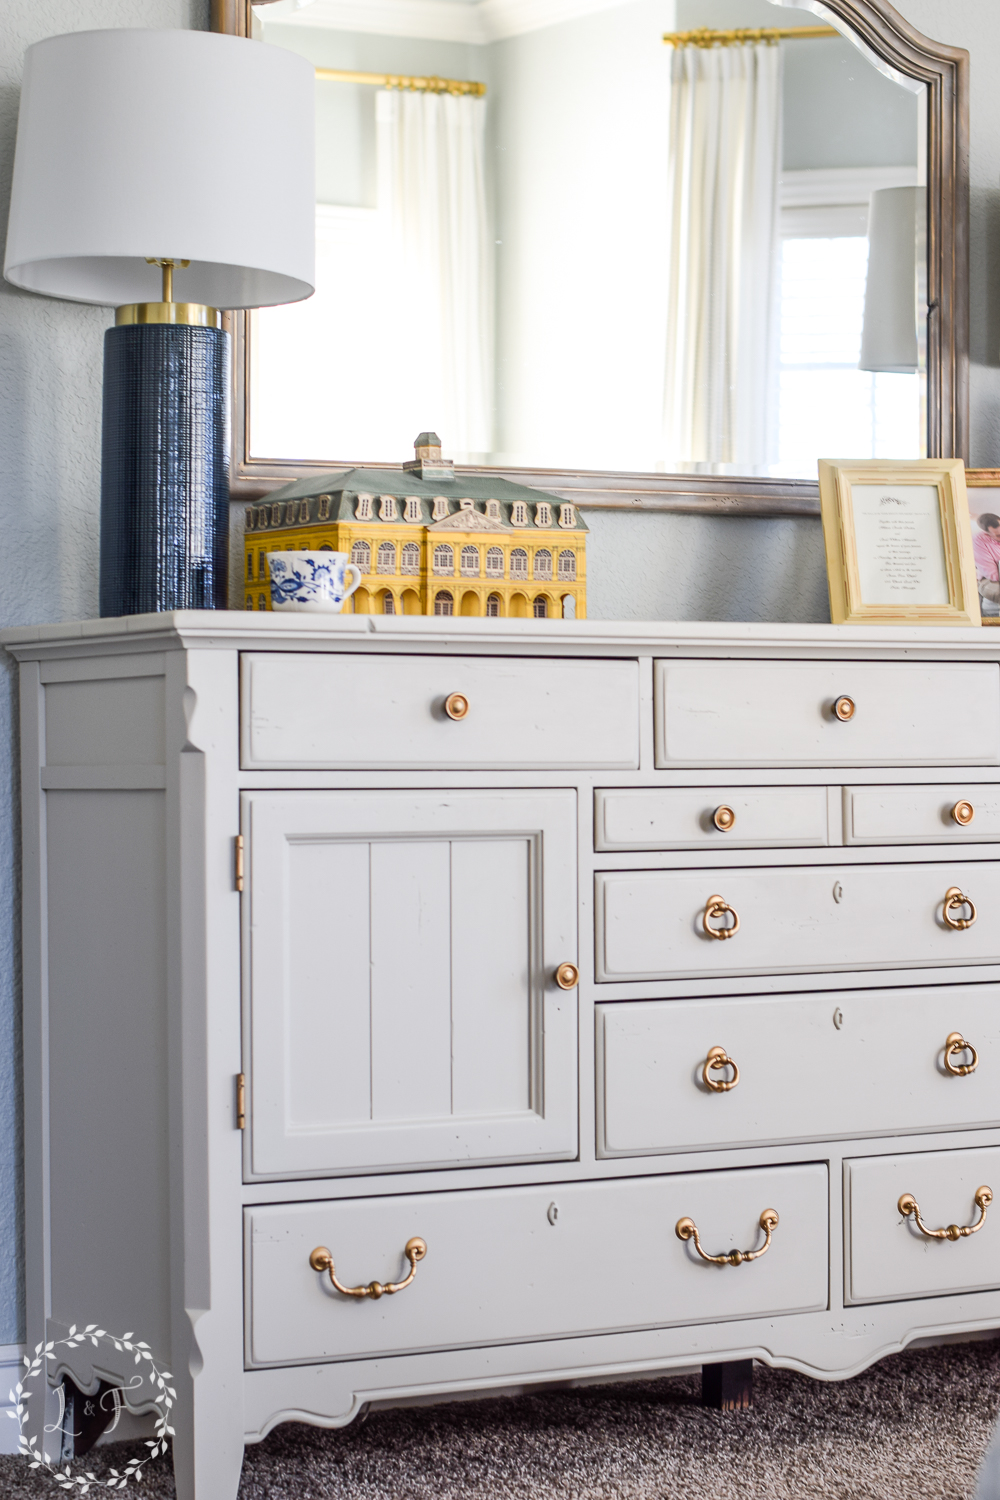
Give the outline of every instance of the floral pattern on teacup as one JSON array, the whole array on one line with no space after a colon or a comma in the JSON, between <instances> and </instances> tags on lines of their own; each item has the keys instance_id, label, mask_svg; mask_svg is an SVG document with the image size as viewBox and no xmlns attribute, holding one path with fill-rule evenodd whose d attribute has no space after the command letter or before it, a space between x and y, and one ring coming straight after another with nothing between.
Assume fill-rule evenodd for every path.
<instances>
[{"instance_id":1,"label":"floral pattern on teacup","mask_svg":"<svg viewBox=\"0 0 1000 1500\"><path fill-rule=\"evenodd\" d=\"M279 554L269 556L272 609L290 602L301 604L310 603L320 598L335 604L342 604L344 596L343 563L337 558L318 560L311 557L283 556Z\"/></svg>"}]
</instances>

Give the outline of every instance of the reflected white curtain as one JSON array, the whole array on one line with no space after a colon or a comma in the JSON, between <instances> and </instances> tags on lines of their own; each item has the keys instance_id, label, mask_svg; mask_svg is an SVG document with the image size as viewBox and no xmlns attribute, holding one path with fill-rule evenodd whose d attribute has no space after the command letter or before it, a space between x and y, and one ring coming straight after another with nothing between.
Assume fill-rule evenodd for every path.
<instances>
[{"instance_id":1,"label":"reflected white curtain","mask_svg":"<svg viewBox=\"0 0 1000 1500\"><path fill-rule=\"evenodd\" d=\"M706 468L737 463L743 471L765 468L773 457L778 225L781 137L781 47L762 43L709 48L675 47L672 61L670 159L671 225L669 263L668 337L664 421L667 464Z\"/></svg>"},{"instance_id":2,"label":"reflected white curtain","mask_svg":"<svg viewBox=\"0 0 1000 1500\"><path fill-rule=\"evenodd\" d=\"M398 357L406 359L420 391L425 425L439 431L447 450L465 455L486 454L493 447L493 253L489 231L485 163L485 99L381 90L376 99L379 210L386 212L400 278L395 303L402 316Z\"/></svg>"}]
</instances>

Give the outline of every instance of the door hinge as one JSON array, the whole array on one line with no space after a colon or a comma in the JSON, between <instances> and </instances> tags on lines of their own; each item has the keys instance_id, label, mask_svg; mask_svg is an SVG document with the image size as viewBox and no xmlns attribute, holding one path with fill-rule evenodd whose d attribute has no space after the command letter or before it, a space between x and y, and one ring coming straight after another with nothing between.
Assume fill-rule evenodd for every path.
<instances>
[{"instance_id":1,"label":"door hinge","mask_svg":"<svg viewBox=\"0 0 1000 1500\"><path fill-rule=\"evenodd\" d=\"M243 1131L246 1126L246 1115L245 1111L246 1093L245 1074L239 1073L236 1077L236 1128Z\"/></svg>"},{"instance_id":2,"label":"door hinge","mask_svg":"<svg viewBox=\"0 0 1000 1500\"><path fill-rule=\"evenodd\" d=\"M242 835L236 835L235 840L235 889L238 893L244 890L244 840Z\"/></svg>"}]
</instances>

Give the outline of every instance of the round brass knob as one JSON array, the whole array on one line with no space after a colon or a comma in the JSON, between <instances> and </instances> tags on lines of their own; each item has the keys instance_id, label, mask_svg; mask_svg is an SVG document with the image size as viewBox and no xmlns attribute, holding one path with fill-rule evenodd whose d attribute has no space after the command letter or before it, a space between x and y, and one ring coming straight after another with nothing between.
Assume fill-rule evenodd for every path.
<instances>
[{"instance_id":1,"label":"round brass knob","mask_svg":"<svg viewBox=\"0 0 1000 1500\"><path fill-rule=\"evenodd\" d=\"M702 918L703 929L707 936L720 940L731 939L739 931L740 921L738 914L720 895L711 895L708 899ZM724 919L727 912L732 918L732 926L714 927L709 925L710 919Z\"/></svg>"},{"instance_id":2,"label":"round brass knob","mask_svg":"<svg viewBox=\"0 0 1000 1500\"><path fill-rule=\"evenodd\" d=\"M977 1068L979 1059L977 1050L965 1040L961 1033L953 1032L947 1037L944 1052L944 1066L947 1072L954 1076L960 1077L972 1074ZM971 1057L970 1063L960 1064L952 1061L953 1057L967 1051Z\"/></svg>"},{"instance_id":3,"label":"round brass knob","mask_svg":"<svg viewBox=\"0 0 1000 1500\"><path fill-rule=\"evenodd\" d=\"M973 821L975 814L974 806L968 800L959 800L951 809L951 816L954 821L961 826L967 826Z\"/></svg>"},{"instance_id":4,"label":"round brass knob","mask_svg":"<svg viewBox=\"0 0 1000 1500\"><path fill-rule=\"evenodd\" d=\"M723 805L715 809L712 819L715 828L722 832L726 832L732 829L736 820L735 812L729 806Z\"/></svg>"},{"instance_id":5,"label":"round brass knob","mask_svg":"<svg viewBox=\"0 0 1000 1500\"><path fill-rule=\"evenodd\" d=\"M977 910L975 905L958 887L951 887L946 893L943 904L943 919L946 925L953 930L966 930L972 926L977 919ZM952 915L959 910L968 906L969 912L969 918Z\"/></svg>"},{"instance_id":6,"label":"round brass knob","mask_svg":"<svg viewBox=\"0 0 1000 1500\"><path fill-rule=\"evenodd\" d=\"M455 721L459 721L465 718L469 711L470 706L468 698L460 693L450 693L444 701L444 710L448 717Z\"/></svg>"},{"instance_id":7,"label":"round brass knob","mask_svg":"<svg viewBox=\"0 0 1000 1500\"><path fill-rule=\"evenodd\" d=\"M839 720L845 722L849 721L854 717L856 710L856 705L853 699L848 696L844 695L837 698L833 705L833 714Z\"/></svg>"},{"instance_id":8,"label":"round brass knob","mask_svg":"<svg viewBox=\"0 0 1000 1500\"><path fill-rule=\"evenodd\" d=\"M570 990L576 987L579 981L579 969L570 962L564 962L558 966L555 972L556 983L562 990Z\"/></svg>"}]
</instances>

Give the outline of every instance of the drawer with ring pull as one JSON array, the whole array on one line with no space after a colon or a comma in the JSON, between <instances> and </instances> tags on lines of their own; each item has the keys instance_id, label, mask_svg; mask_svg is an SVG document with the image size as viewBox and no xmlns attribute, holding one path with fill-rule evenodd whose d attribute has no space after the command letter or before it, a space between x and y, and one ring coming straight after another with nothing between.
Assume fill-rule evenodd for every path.
<instances>
[{"instance_id":1,"label":"drawer with ring pull","mask_svg":"<svg viewBox=\"0 0 1000 1500\"><path fill-rule=\"evenodd\" d=\"M597 1006L597 1150L600 1157L620 1157L708 1149L1000 1125L1000 986L989 984L728 1000L651 1001L605 1004Z\"/></svg>"},{"instance_id":2,"label":"drawer with ring pull","mask_svg":"<svg viewBox=\"0 0 1000 1500\"><path fill-rule=\"evenodd\" d=\"M655 764L662 767L876 766L994 765L1000 762L1000 673L994 663L963 663L706 660L662 660L655 663Z\"/></svg>"},{"instance_id":3,"label":"drawer with ring pull","mask_svg":"<svg viewBox=\"0 0 1000 1500\"><path fill-rule=\"evenodd\" d=\"M248 769L333 769L350 767L423 769L633 768L639 764L639 674L636 660L570 660L456 656L413 656L245 652L241 659L241 764Z\"/></svg>"},{"instance_id":4,"label":"drawer with ring pull","mask_svg":"<svg viewBox=\"0 0 1000 1500\"><path fill-rule=\"evenodd\" d=\"M825 1162L798 1165L256 1207L245 1210L246 1353L248 1365L275 1365L520 1342L824 1309L828 1302L828 1172Z\"/></svg>"},{"instance_id":5,"label":"drawer with ring pull","mask_svg":"<svg viewBox=\"0 0 1000 1500\"><path fill-rule=\"evenodd\" d=\"M874 1303L979 1291L1000 1288L1000 1217L992 1208L995 1191L1000 1190L1000 1147L990 1147L850 1159L844 1162L845 1228L845 1302Z\"/></svg>"},{"instance_id":6,"label":"drawer with ring pull","mask_svg":"<svg viewBox=\"0 0 1000 1500\"><path fill-rule=\"evenodd\" d=\"M939 863L691 870L608 871L595 874L596 978L599 983L765 973L819 972L1000 962L1000 863L944 861Z\"/></svg>"}]
</instances>

